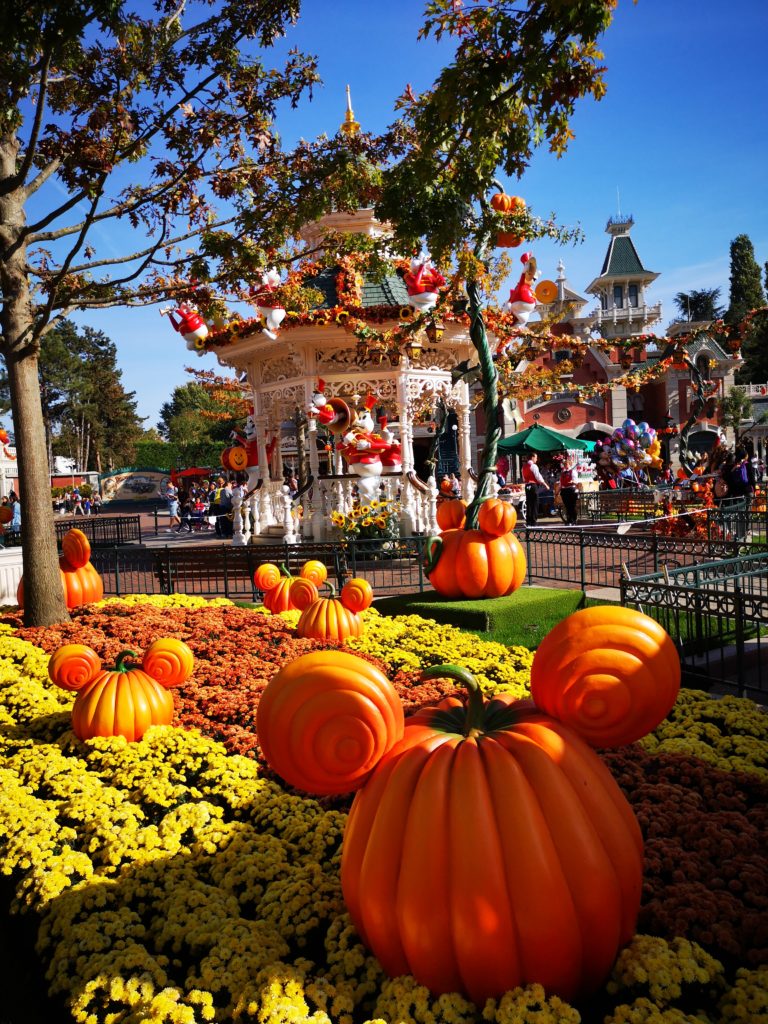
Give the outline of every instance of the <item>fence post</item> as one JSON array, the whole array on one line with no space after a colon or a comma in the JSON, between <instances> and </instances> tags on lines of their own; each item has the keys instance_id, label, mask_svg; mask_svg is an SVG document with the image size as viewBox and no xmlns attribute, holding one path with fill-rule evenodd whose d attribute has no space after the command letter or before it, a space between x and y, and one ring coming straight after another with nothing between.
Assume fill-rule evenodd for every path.
<instances>
[{"instance_id":1,"label":"fence post","mask_svg":"<svg viewBox=\"0 0 768 1024\"><path fill-rule=\"evenodd\" d=\"M416 540L417 554L419 570L419 592L423 593L425 589L424 582L425 573L424 570L424 547L425 541L424 537L418 537Z\"/></svg>"},{"instance_id":2,"label":"fence post","mask_svg":"<svg viewBox=\"0 0 768 1024\"><path fill-rule=\"evenodd\" d=\"M170 595L174 592L175 586L175 581L172 574L173 572L170 548L166 544L165 548L166 576L167 581L166 586L166 593Z\"/></svg>"},{"instance_id":3,"label":"fence post","mask_svg":"<svg viewBox=\"0 0 768 1024\"><path fill-rule=\"evenodd\" d=\"M586 571L585 548L585 533L579 530L580 578L581 589L583 593L586 593Z\"/></svg>"},{"instance_id":4,"label":"fence post","mask_svg":"<svg viewBox=\"0 0 768 1024\"><path fill-rule=\"evenodd\" d=\"M224 574L224 596L229 599L229 585L228 570L227 557L228 545L222 545L223 564Z\"/></svg>"},{"instance_id":5,"label":"fence post","mask_svg":"<svg viewBox=\"0 0 768 1024\"><path fill-rule=\"evenodd\" d=\"M654 572L659 572L659 535L655 531L652 535L652 548Z\"/></svg>"},{"instance_id":6,"label":"fence post","mask_svg":"<svg viewBox=\"0 0 768 1024\"><path fill-rule=\"evenodd\" d=\"M112 547L112 555L114 559L115 592L117 597L121 597L120 582L119 557L117 547Z\"/></svg>"},{"instance_id":7,"label":"fence post","mask_svg":"<svg viewBox=\"0 0 768 1024\"><path fill-rule=\"evenodd\" d=\"M530 532L527 526L525 528L525 534L526 556L527 566L526 581L527 585L532 586L532 575L531 568L532 564L531 553L531 547Z\"/></svg>"},{"instance_id":8,"label":"fence post","mask_svg":"<svg viewBox=\"0 0 768 1024\"><path fill-rule=\"evenodd\" d=\"M745 636L744 631L744 602L740 583L736 582L734 592L735 636L738 688L738 696L743 698L746 694L746 688L744 674Z\"/></svg>"}]
</instances>

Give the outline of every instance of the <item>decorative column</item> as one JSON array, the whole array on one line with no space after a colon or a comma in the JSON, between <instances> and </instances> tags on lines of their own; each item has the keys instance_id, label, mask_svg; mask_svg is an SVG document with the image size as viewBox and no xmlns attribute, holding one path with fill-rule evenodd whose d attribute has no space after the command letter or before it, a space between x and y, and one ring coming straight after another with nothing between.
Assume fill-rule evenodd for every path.
<instances>
[{"instance_id":1,"label":"decorative column","mask_svg":"<svg viewBox=\"0 0 768 1024\"><path fill-rule=\"evenodd\" d=\"M257 441L259 461L263 483L256 496L256 501L260 506L260 513L256 518L260 530L276 523L272 513L270 496L269 492L270 472L266 446L267 426L267 417L262 414L254 417L257 434Z\"/></svg>"},{"instance_id":2,"label":"decorative column","mask_svg":"<svg viewBox=\"0 0 768 1024\"><path fill-rule=\"evenodd\" d=\"M471 424L468 385L462 381L459 385L461 392L460 402L456 405L456 411L458 423L458 442L462 492L462 498L468 502L475 494L475 485L469 472L472 467L471 438Z\"/></svg>"},{"instance_id":3,"label":"decorative column","mask_svg":"<svg viewBox=\"0 0 768 1024\"><path fill-rule=\"evenodd\" d=\"M312 489L313 498L308 491L302 498L304 506L304 514L303 535L310 540L321 540L322 536L320 531L323 525L315 521L318 513L315 507L316 500L314 496L319 485L319 455L317 447L317 423L314 416L309 416L307 426L307 438L309 465L309 471L315 482Z\"/></svg>"}]
</instances>

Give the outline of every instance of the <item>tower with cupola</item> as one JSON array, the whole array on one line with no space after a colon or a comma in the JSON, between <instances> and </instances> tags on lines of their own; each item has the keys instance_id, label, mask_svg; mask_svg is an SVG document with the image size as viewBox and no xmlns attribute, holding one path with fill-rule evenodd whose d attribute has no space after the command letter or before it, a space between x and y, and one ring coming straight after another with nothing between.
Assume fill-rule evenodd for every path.
<instances>
[{"instance_id":1,"label":"tower with cupola","mask_svg":"<svg viewBox=\"0 0 768 1024\"><path fill-rule=\"evenodd\" d=\"M586 288L586 292L597 297L599 305L594 314L594 328L606 339L627 339L647 332L650 326L658 322L662 314L661 304L649 305L646 299L646 289L660 275L645 268L630 235L634 222L633 216L619 216L608 219L606 227L610 240L600 273Z\"/></svg>"}]
</instances>

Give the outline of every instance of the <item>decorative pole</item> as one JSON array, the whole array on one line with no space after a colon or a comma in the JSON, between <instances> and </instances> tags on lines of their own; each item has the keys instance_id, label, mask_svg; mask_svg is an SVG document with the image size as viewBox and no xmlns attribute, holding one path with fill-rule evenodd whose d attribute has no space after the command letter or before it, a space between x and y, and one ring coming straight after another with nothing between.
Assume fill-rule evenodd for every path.
<instances>
[{"instance_id":1,"label":"decorative pole","mask_svg":"<svg viewBox=\"0 0 768 1024\"><path fill-rule=\"evenodd\" d=\"M498 375L487 338L485 324L480 303L479 289L476 281L467 281L467 293L469 297L470 336L479 357L483 390L483 408L486 420L486 429L477 489L473 499L468 507L466 515L466 529L476 529L479 509L484 500L493 496L496 470L497 446L502 433L498 424L499 416Z\"/></svg>"}]
</instances>

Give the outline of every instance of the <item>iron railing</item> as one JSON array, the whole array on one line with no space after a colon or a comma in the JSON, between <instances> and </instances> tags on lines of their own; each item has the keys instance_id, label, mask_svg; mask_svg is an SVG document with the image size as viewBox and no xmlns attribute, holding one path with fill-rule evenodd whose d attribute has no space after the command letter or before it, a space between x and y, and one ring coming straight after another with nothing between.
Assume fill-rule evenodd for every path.
<instances>
[{"instance_id":1,"label":"iron railing","mask_svg":"<svg viewBox=\"0 0 768 1024\"><path fill-rule=\"evenodd\" d=\"M54 522L57 545L61 546L62 537L73 527L84 532L92 547L109 547L142 542L141 519L140 515L124 515L118 516L93 515L89 516L69 516L58 518ZM2 537L2 546L12 547L21 546L21 533L10 532L6 529Z\"/></svg>"},{"instance_id":2,"label":"iron railing","mask_svg":"<svg viewBox=\"0 0 768 1024\"><path fill-rule=\"evenodd\" d=\"M350 541L344 545L305 542L296 544L259 544L236 547L228 543L150 548L128 547L94 550L92 560L103 577L107 594L176 592L250 600L260 598L252 579L255 569L264 561L283 564L295 575L305 561L316 558L325 563L331 580L339 587L350 576L361 575L368 579L377 594L421 592L430 586L423 569L424 537L410 537L384 543L377 541ZM620 535L614 530L601 532L550 528L521 529L517 535L528 560L527 583L580 588L619 588L622 575L636 576L726 558L733 558L751 549L734 541L664 537L654 534Z\"/></svg>"},{"instance_id":3,"label":"iron railing","mask_svg":"<svg viewBox=\"0 0 768 1024\"><path fill-rule=\"evenodd\" d=\"M768 690L768 552L759 552L721 561L670 569L636 578L622 578L620 589L622 604L636 607L659 621L673 638L679 651L685 684L762 699Z\"/></svg>"}]
</instances>

